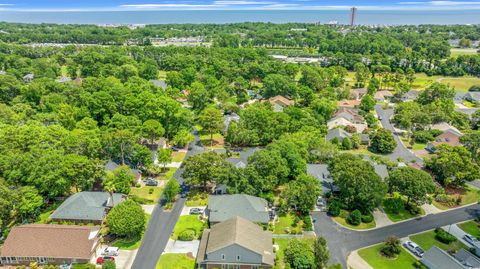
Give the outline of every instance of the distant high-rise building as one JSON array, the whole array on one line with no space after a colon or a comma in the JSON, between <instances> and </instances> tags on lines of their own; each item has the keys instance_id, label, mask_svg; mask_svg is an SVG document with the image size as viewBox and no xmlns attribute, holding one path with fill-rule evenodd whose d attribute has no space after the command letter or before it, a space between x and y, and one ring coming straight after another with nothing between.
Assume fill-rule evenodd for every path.
<instances>
[{"instance_id":1,"label":"distant high-rise building","mask_svg":"<svg viewBox=\"0 0 480 269\"><path fill-rule=\"evenodd\" d=\"M357 9L356 7L352 7L351 9L350 22L350 26L354 27L353 26L355 25L357 13Z\"/></svg>"}]
</instances>

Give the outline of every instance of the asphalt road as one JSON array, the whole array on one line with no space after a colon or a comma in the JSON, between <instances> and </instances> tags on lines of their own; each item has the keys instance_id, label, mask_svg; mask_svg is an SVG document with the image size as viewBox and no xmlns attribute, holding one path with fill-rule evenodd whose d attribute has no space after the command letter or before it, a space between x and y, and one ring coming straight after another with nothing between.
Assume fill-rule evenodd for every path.
<instances>
[{"instance_id":1,"label":"asphalt road","mask_svg":"<svg viewBox=\"0 0 480 269\"><path fill-rule=\"evenodd\" d=\"M160 256L164 251L170 236L181 213L185 203L185 199L181 198L176 201L171 211L164 211L162 204L162 197L159 202L155 207L151 215L149 223L142 242L131 268L134 269L154 269ZM185 159L192 155L193 155L203 152L203 147L199 146L199 139L198 135L195 131L195 141L190 144ZM179 168L174 175L174 177L180 184L184 182L184 180L182 176L183 168Z\"/></svg>"},{"instance_id":2,"label":"asphalt road","mask_svg":"<svg viewBox=\"0 0 480 269\"><path fill-rule=\"evenodd\" d=\"M341 263L343 268L347 268L346 263L346 258L351 251L382 242L389 236L395 235L400 238L413 234L425 231L439 227L464 221L480 216L480 205L477 204L466 207L452 210L436 214L433 214L377 229L366 231L355 231L344 228L333 222L329 216L324 212L313 212L312 216L315 220L314 229L317 236L323 236L328 242L331 258L331 263Z\"/></svg>"},{"instance_id":3,"label":"asphalt road","mask_svg":"<svg viewBox=\"0 0 480 269\"><path fill-rule=\"evenodd\" d=\"M396 161L399 157L405 161L409 162L414 161L419 164L423 164L423 159L418 157L405 147L401 140L400 136L395 133L394 127L390 121L390 119L393 115L394 111L393 109L388 109L386 110L381 107L383 106L377 104L375 107L376 112L379 117L383 128L390 130L394 135L395 140L397 144L396 148L392 153L387 155L391 159Z\"/></svg>"}]
</instances>

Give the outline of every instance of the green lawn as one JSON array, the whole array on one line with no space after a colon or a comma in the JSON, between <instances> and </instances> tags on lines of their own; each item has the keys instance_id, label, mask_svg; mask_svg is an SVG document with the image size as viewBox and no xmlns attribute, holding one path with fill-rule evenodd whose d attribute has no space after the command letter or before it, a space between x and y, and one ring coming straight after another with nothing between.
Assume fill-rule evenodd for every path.
<instances>
[{"instance_id":1,"label":"green lawn","mask_svg":"<svg viewBox=\"0 0 480 269\"><path fill-rule=\"evenodd\" d=\"M206 147L213 148L223 148L224 144L224 139L222 135L218 133L213 135L213 147L211 144L210 135L208 134L201 134L200 137L200 143Z\"/></svg>"},{"instance_id":2,"label":"green lawn","mask_svg":"<svg viewBox=\"0 0 480 269\"><path fill-rule=\"evenodd\" d=\"M478 54L477 51L477 49L467 48L453 48L449 51L451 52L451 57L457 57L461 55L473 55Z\"/></svg>"},{"instance_id":3,"label":"green lawn","mask_svg":"<svg viewBox=\"0 0 480 269\"><path fill-rule=\"evenodd\" d=\"M458 77L431 76L427 76L426 74L422 73L417 73L415 76L415 80L411 88L418 90L422 90L426 88L435 82L440 82L444 84L447 84L455 88L459 92L466 92L471 86L475 85L480 84L480 78L470 76Z\"/></svg>"},{"instance_id":4,"label":"green lawn","mask_svg":"<svg viewBox=\"0 0 480 269\"><path fill-rule=\"evenodd\" d=\"M480 238L480 230L479 226L480 224L474 221L469 221L457 225L460 228L467 233L477 238Z\"/></svg>"},{"instance_id":5,"label":"green lawn","mask_svg":"<svg viewBox=\"0 0 480 269\"><path fill-rule=\"evenodd\" d=\"M284 268L284 252L288 243L288 241L291 239L287 238L275 238L273 243L279 246L279 250L276 253L276 259L275 268L277 269Z\"/></svg>"},{"instance_id":6,"label":"green lawn","mask_svg":"<svg viewBox=\"0 0 480 269\"><path fill-rule=\"evenodd\" d=\"M112 245L112 246L117 247L121 249L128 250L134 250L139 248L143 238L144 234L143 232L142 235L139 237L131 239L119 239L115 241ZM146 218L145 230L148 225L149 219L150 219L150 215L149 214L145 214Z\"/></svg>"},{"instance_id":7,"label":"green lawn","mask_svg":"<svg viewBox=\"0 0 480 269\"><path fill-rule=\"evenodd\" d=\"M155 187L145 186L146 187L142 187L138 188L136 187L131 187L130 194L130 195L134 195L142 199L145 199L146 203L144 204L155 204L159 199L163 190L163 189L159 187ZM149 190L153 190L152 194Z\"/></svg>"},{"instance_id":8,"label":"green lawn","mask_svg":"<svg viewBox=\"0 0 480 269\"><path fill-rule=\"evenodd\" d=\"M176 224L174 230L172 237L172 239L176 240L181 232L185 231L190 229L195 230L197 238L200 238L204 228L206 227L206 222L203 222L200 220L198 215L183 215L185 216L180 216L179 219Z\"/></svg>"},{"instance_id":9,"label":"green lawn","mask_svg":"<svg viewBox=\"0 0 480 269\"><path fill-rule=\"evenodd\" d=\"M294 234L298 234L302 232L303 228L303 221L299 221L296 227L293 227L294 220L294 216L291 214L287 214L283 216L279 216L278 220L279 221L275 222L275 225L273 233L276 234L290 234L290 233Z\"/></svg>"},{"instance_id":10,"label":"green lawn","mask_svg":"<svg viewBox=\"0 0 480 269\"><path fill-rule=\"evenodd\" d=\"M462 200L460 204L458 206L462 206L477 203L480 201L480 189L470 185L465 186L465 191L462 195L461 193ZM444 210L452 208L457 207L457 206L448 206L433 200L432 204L436 207L442 210ZM456 198L457 196L458 195L452 194L451 197Z\"/></svg>"},{"instance_id":11,"label":"green lawn","mask_svg":"<svg viewBox=\"0 0 480 269\"><path fill-rule=\"evenodd\" d=\"M173 152L172 155L172 162L182 162L184 159L186 155L186 152Z\"/></svg>"},{"instance_id":12,"label":"green lawn","mask_svg":"<svg viewBox=\"0 0 480 269\"><path fill-rule=\"evenodd\" d=\"M341 210L341 212L339 216L337 217L333 217L333 220L339 224L346 227L357 230L362 230L369 229L377 227L374 219L371 223L363 223L363 222L356 226L347 223L346 219L349 213L349 212L345 210Z\"/></svg>"},{"instance_id":13,"label":"green lawn","mask_svg":"<svg viewBox=\"0 0 480 269\"><path fill-rule=\"evenodd\" d=\"M385 257L380 254L380 250L383 244L379 244L371 247L362 249L358 251L359 256L366 261L369 265L375 269L415 269L416 267L414 266L416 259L405 250L406 249L401 248L401 252L396 258L392 259Z\"/></svg>"},{"instance_id":14,"label":"green lawn","mask_svg":"<svg viewBox=\"0 0 480 269\"><path fill-rule=\"evenodd\" d=\"M468 249L469 248L462 243L458 241L458 240L449 244L446 244L439 241L435 239L435 234L434 230L430 230L430 231L410 236L410 239L417 244L426 251L428 251L431 247L436 246L446 251L452 250L456 251L460 249L461 248Z\"/></svg>"},{"instance_id":15,"label":"green lawn","mask_svg":"<svg viewBox=\"0 0 480 269\"><path fill-rule=\"evenodd\" d=\"M424 150L427 145L428 144L422 143L415 143L412 148L414 150Z\"/></svg>"},{"instance_id":16,"label":"green lawn","mask_svg":"<svg viewBox=\"0 0 480 269\"><path fill-rule=\"evenodd\" d=\"M396 222L412 218L425 214L424 210L420 208L421 209L421 213L418 215L414 215L404 208L403 208L398 212L400 213L395 213L391 212L388 207L383 206L383 208L388 217L391 221Z\"/></svg>"},{"instance_id":17,"label":"green lawn","mask_svg":"<svg viewBox=\"0 0 480 269\"><path fill-rule=\"evenodd\" d=\"M171 167L167 167L165 171L161 172L163 173L161 174L154 179L161 180L168 180L172 178L174 174L177 170L178 168Z\"/></svg>"},{"instance_id":18,"label":"green lawn","mask_svg":"<svg viewBox=\"0 0 480 269\"><path fill-rule=\"evenodd\" d=\"M193 190L188 193L188 194L186 202L186 206L190 207L199 206L207 206L208 202L208 194L204 192L202 192L195 190Z\"/></svg>"},{"instance_id":19,"label":"green lawn","mask_svg":"<svg viewBox=\"0 0 480 269\"><path fill-rule=\"evenodd\" d=\"M195 267L195 261L194 259L189 257L185 254L167 253L161 255L156 265L155 269L194 269Z\"/></svg>"}]
</instances>

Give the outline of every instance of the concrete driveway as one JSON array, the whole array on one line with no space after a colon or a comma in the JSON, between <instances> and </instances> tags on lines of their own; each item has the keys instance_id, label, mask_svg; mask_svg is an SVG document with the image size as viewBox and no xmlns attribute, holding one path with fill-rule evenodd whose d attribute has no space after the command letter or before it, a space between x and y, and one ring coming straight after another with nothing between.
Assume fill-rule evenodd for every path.
<instances>
[{"instance_id":1,"label":"concrete driveway","mask_svg":"<svg viewBox=\"0 0 480 269\"><path fill-rule=\"evenodd\" d=\"M464 240L464 238L463 238L467 233L460 229L457 224L453 224L449 225L446 225L441 228L448 232L454 236L461 242L467 246L472 246L471 244Z\"/></svg>"},{"instance_id":2,"label":"concrete driveway","mask_svg":"<svg viewBox=\"0 0 480 269\"><path fill-rule=\"evenodd\" d=\"M174 240L170 239L165 249L165 253L190 253L195 257L196 257L198 250L200 242L199 240L188 241L184 241Z\"/></svg>"}]
</instances>

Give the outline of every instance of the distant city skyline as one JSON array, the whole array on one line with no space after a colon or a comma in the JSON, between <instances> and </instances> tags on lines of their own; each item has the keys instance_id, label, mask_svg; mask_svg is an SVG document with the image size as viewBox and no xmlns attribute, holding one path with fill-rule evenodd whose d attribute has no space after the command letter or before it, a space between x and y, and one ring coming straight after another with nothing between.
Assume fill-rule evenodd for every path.
<instances>
[{"instance_id":1,"label":"distant city skyline","mask_svg":"<svg viewBox=\"0 0 480 269\"><path fill-rule=\"evenodd\" d=\"M347 0L239 0L186 0L182 1L166 0L105 0L101 1L95 0L72 1L46 0L41 1L35 0L0 0L0 10L5 11L126 11L159 10L348 10L352 7L357 7L359 11L364 10L425 10L480 9L480 1L415 1L393 0L377 1L367 0L363 1Z\"/></svg>"}]
</instances>

